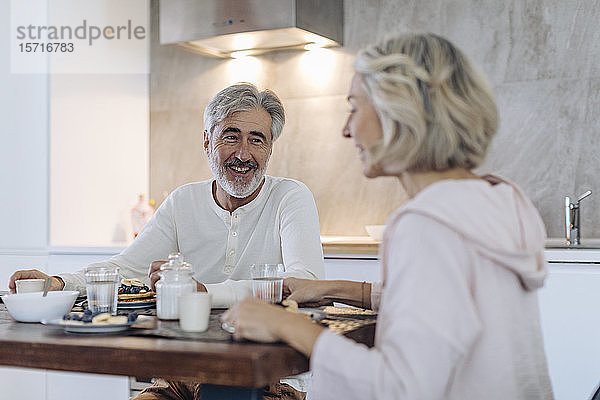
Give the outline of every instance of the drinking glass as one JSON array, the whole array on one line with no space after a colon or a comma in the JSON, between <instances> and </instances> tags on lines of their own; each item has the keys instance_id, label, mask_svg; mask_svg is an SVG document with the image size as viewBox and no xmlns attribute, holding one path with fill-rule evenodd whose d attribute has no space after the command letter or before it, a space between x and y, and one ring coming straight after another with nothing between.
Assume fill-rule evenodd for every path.
<instances>
[{"instance_id":1,"label":"drinking glass","mask_svg":"<svg viewBox=\"0 0 600 400\"><path fill-rule=\"evenodd\" d=\"M264 300L270 303L276 303L281 302L282 298L283 280L283 274L285 271L283 264L254 264L250 267L252 279L253 296Z\"/></svg>"},{"instance_id":2,"label":"drinking glass","mask_svg":"<svg viewBox=\"0 0 600 400\"><path fill-rule=\"evenodd\" d=\"M88 267L85 272L88 303L88 308L93 312L105 312L116 316L117 312L118 290L120 280L119 277L119 267L114 267L105 266L101 267Z\"/></svg>"}]
</instances>

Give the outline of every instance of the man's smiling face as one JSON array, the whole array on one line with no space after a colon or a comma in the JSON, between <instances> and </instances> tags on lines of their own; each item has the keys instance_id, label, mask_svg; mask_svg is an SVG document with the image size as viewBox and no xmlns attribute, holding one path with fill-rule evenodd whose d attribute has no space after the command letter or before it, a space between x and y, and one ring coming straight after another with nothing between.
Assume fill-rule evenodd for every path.
<instances>
[{"instance_id":1,"label":"man's smiling face","mask_svg":"<svg viewBox=\"0 0 600 400\"><path fill-rule=\"evenodd\" d=\"M248 111L239 111L231 114L214 127L213 133L205 133L204 148L207 153L210 167L220 187L230 195L237 198L244 198L250 196L260 185L264 176L272 148L271 126L272 122L270 115L266 110L261 108Z\"/></svg>"}]
</instances>

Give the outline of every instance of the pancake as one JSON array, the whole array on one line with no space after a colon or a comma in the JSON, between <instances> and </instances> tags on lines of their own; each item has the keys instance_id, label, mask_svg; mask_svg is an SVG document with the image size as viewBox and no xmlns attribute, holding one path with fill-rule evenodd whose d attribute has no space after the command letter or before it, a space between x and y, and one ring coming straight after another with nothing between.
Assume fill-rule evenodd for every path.
<instances>
[{"instance_id":1,"label":"pancake","mask_svg":"<svg viewBox=\"0 0 600 400\"><path fill-rule=\"evenodd\" d=\"M156 300L155 292L151 291L148 291L150 292L135 294L119 294L118 296L118 300L120 303L127 302L154 301Z\"/></svg>"},{"instance_id":2,"label":"pancake","mask_svg":"<svg viewBox=\"0 0 600 400\"><path fill-rule=\"evenodd\" d=\"M137 279L122 279L121 284L118 290L118 301L121 303L140 302L144 302L155 301L156 297L156 293L150 289L144 283Z\"/></svg>"}]
</instances>

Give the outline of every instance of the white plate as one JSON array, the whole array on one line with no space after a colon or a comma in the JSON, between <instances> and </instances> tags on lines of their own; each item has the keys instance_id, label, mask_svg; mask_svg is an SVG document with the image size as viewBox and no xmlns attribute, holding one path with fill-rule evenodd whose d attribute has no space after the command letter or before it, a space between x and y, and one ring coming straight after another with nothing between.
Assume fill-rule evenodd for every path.
<instances>
[{"instance_id":1,"label":"white plate","mask_svg":"<svg viewBox=\"0 0 600 400\"><path fill-rule=\"evenodd\" d=\"M156 300L153 300L149 301L127 302L119 302L117 306L118 309L135 309L148 308L152 307L156 305Z\"/></svg>"},{"instance_id":2,"label":"white plate","mask_svg":"<svg viewBox=\"0 0 600 400\"><path fill-rule=\"evenodd\" d=\"M123 331L128 329L132 323L122 324L94 324L90 323L84 324L69 324L65 321L61 319L56 319L50 321L42 320L41 323L45 325L52 326L62 327L65 332L80 333L106 333Z\"/></svg>"}]
</instances>

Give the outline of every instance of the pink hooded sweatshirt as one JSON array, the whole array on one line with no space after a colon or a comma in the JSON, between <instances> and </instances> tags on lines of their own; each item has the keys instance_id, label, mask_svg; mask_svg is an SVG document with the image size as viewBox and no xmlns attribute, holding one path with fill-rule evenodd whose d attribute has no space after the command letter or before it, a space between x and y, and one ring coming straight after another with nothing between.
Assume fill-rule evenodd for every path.
<instances>
[{"instance_id":1,"label":"pink hooded sweatshirt","mask_svg":"<svg viewBox=\"0 0 600 400\"><path fill-rule=\"evenodd\" d=\"M547 272L544 251L545 229L538 212L525 195L513 185L490 175L481 180L444 180L428 186L393 214L388 221L381 253L383 283L372 286L372 305L378 312L375 346L371 349L328 331L320 335L314 347L311 359L313 376L312 399L323 399L466 400L474 399L499 400L532 400L553 398L543 347L536 290L542 286Z\"/></svg>"}]
</instances>

